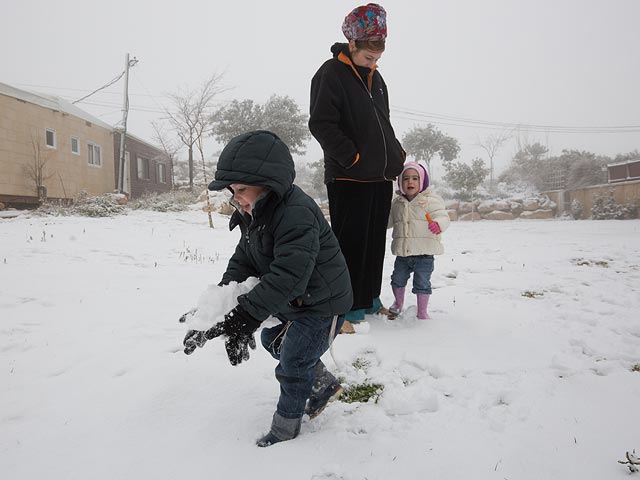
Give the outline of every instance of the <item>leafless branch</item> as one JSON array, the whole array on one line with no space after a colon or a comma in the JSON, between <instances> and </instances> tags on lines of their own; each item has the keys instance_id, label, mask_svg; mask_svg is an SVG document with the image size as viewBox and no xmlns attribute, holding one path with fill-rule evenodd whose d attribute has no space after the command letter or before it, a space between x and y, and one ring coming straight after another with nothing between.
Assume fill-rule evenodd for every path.
<instances>
[{"instance_id":1,"label":"leafless branch","mask_svg":"<svg viewBox=\"0 0 640 480\"><path fill-rule=\"evenodd\" d=\"M640 471L638 467L640 464L640 458L635 455L635 450L632 452L634 453L626 452L626 461L618 461L618 463L623 464L628 466L629 470L633 473Z\"/></svg>"}]
</instances>

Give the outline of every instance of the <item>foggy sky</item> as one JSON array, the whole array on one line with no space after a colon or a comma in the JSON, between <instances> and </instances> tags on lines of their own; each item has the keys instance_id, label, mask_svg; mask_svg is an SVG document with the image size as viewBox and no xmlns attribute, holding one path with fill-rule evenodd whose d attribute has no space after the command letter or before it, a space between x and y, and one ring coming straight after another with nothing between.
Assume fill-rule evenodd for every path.
<instances>
[{"instance_id":1,"label":"foggy sky","mask_svg":"<svg viewBox=\"0 0 640 480\"><path fill-rule=\"evenodd\" d=\"M434 123L445 133L461 141L461 161L483 154L475 144L490 134L520 126L516 137L521 143L538 141L548 146L552 155L560 154L562 149L579 149L612 156L640 148L640 57L639 0L490 0L424 1L388 0L380 3L387 9L389 35L379 68L389 87L393 123L399 138L413 126ZM144 139L153 139L149 121L163 118L162 110L171 106L166 94L187 87L193 88L213 74L224 72L224 84L234 88L220 96L220 101L250 99L262 103L272 94L291 96L307 114L310 78L330 55L329 48L335 41L345 41L340 28L344 16L359 3L341 0L309 1L305 0L183 1L170 4L119 0L101 3L75 0L53 3L40 0L24 0L4 3L0 20L0 81L24 89L54 94L73 101L109 82L123 70L126 52L140 60L130 73L130 106L128 131ZM113 126L121 120L123 81L77 105ZM518 147L515 138L499 152L497 167L503 166ZM307 159L316 161L322 154L314 139L309 140ZM630 132L602 133L603 127L633 126ZM561 133L574 126L576 133Z\"/></svg>"}]
</instances>

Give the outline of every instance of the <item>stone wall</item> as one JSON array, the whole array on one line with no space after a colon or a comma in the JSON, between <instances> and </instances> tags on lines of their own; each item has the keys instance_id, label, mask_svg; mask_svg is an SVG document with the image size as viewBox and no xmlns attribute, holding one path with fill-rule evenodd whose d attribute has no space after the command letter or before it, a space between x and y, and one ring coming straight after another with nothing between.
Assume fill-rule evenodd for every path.
<instances>
[{"instance_id":1,"label":"stone wall","mask_svg":"<svg viewBox=\"0 0 640 480\"><path fill-rule=\"evenodd\" d=\"M465 202L454 200L449 200L445 202L448 213L452 221L475 221L483 219L492 220L512 220L517 218L530 219L541 219L554 218L556 214L557 204L546 195L531 197L520 199L495 199L470 202Z\"/></svg>"}]
</instances>

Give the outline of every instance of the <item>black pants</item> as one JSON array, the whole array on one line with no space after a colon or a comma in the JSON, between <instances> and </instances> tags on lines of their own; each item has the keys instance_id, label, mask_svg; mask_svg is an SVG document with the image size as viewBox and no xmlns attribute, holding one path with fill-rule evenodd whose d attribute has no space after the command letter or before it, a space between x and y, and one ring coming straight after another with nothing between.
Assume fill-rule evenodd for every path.
<instances>
[{"instance_id":1,"label":"black pants","mask_svg":"<svg viewBox=\"0 0 640 480\"><path fill-rule=\"evenodd\" d=\"M393 192L393 182L368 182L336 181L326 185L327 189L332 229L338 240L350 273L354 299L352 310L370 308L374 299L380 296L386 243L387 226Z\"/></svg>"}]
</instances>

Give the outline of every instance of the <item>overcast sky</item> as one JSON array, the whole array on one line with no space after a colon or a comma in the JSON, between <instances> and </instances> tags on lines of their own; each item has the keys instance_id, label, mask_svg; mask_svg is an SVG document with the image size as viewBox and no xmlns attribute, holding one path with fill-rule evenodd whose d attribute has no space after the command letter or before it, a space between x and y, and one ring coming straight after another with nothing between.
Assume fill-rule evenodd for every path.
<instances>
[{"instance_id":1,"label":"overcast sky","mask_svg":"<svg viewBox=\"0 0 640 480\"><path fill-rule=\"evenodd\" d=\"M460 140L462 161L483 154L475 144L489 135L518 126L520 142L542 142L556 155L564 149L579 149L612 156L640 148L640 0L450 0L388 0L381 3L388 12L388 46L378 66L388 84L394 125L399 138L413 126L434 123L445 133ZM151 141L150 121L163 118L162 108L170 108L167 93L197 86L214 73L224 73L224 83L232 89L220 96L220 101L247 98L262 103L272 94L291 96L307 114L310 78L330 55L329 48L336 41L344 41L340 27L345 14L361 3L342 0L273 0L152 2L65 0L53 3L42 0L5 1L0 18L0 81L19 88L55 94L73 102L110 81L124 69L126 52L140 61L130 72L129 132ZM113 126L121 120L123 79L78 105ZM502 168L518 147L514 139L499 152L496 168ZM322 155L314 139L309 141L307 159L316 160ZM576 133L562 133L570 126Z\"/></svg>"}]
</instances>

